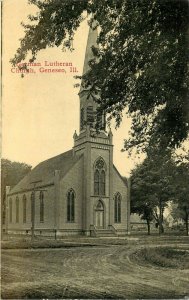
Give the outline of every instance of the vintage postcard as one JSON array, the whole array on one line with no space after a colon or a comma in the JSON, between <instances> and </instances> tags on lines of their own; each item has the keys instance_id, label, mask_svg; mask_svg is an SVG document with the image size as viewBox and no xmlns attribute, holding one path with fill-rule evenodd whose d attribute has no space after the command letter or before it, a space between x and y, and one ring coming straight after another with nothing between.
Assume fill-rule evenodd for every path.
<instances>
[{"instance_id":1,"label":"vintage postcard","mask_svg":"<svg viewBox=\"0 0 189 300\"><path fill-rule=\"evenodd\" d=\"M132 9L135 22L139 22L146 6L149 18L153 12L161 14L165 9L165 19L168 14L170 0L164 8L162 1L154 0L152 7L145 1L133 1L38 0L1 0L2 64L2 202L1 209L2 223L1 227L2 247L1 251L2 267L2 276L1 283L2 299L180 299L189 297L188 222L189 209L188 204L186 181L188 173L187 150L182 158L182 163L175 162L175 157L161 156L157 150L157 144L153 141L153 150L138 153L137 144L141 137L138 130L137 124L144 121L146 115L138 117L140 106L135 115L125 113L136 109L130 103L141 88L142 84L134 90L130 86L150 71L142 67L154 62L141 61L146 55L140 54L141 69L136 69L131 76L136 50L128 61L126 49L135 40L135 36L142 36L139 28L124 23L127 18L131 18ZM108 108L104 106L104 111L98 114L99 100L104 103L111 103L109 112L119 115L119 106L124 104L120 126L116 127L116 118L108 122ZM134 154L129 155L125 140L130 140L132 125L135 117L136 138ZM94 46L100 53L93 72L88 78L88 86L81 76L89 74L95 58ZM96 78L98 85L98 95L92 93L92 83L89 78ZM159 112L167 104L163 102L154 107L153 113ZM119 96L129 89L127 100L120 102ZM174 7L184 19L184 10L180 4ZM182 180L179 191L175 178L178 174ZM150 128L154 116L150 115L146 129ZM155 70L153 75L161 84L161 78ZM111 54L120 62L114 66ZM101 99L99 85L106 100ZM143 108L147 105L149 99L145 97ZM187 149L187 139L182 137L185 147ZM149 140L149 134L144 140L144 146ZM119 44L114 43L120 33ZM128 69L128 79L123 73ZM130 37L126 37L129 31L133 31ZM97 62L103 62L100 70ZM140 132L146 134L146 130L140 128ZM68 37L75 30L73 38ZM144 91L147 86L144 78ZM118 102L112 105L113 98ZM61 36L65 29L65 36ZM68 48L65 43L70 43Z\"/></svg>"}]
</instances>

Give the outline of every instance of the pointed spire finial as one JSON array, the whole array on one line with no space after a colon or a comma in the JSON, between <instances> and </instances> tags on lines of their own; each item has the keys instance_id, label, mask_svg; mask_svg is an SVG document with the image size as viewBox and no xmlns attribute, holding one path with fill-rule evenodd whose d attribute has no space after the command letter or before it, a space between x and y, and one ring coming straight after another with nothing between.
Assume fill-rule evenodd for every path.
<instances>
[{"instance_id":1,"label":"pointed spire finial","mask_svg":"<svg viewBox=\"0 0 189 300\"><path fill-rule=\"evenodd\" d=\"M110 127L108 134L109 139L110 143L111 145L113 141L113 134L111 130L111 129Z\"/></svg>"},{"instance_id":2,"label":"pointed spire finial","mask_svg":"<svg viewBox=\"0 0 189 300\"><path fill-rule=\"evenodd\" d=\"M74 141L78 136L76 130L75 131L73 137Z\"/></svg>"},{"instance_id":3,"label":"pointed spire finial","mask_svg":"<svg viewBox=\"0 0 189 300\"><path fill-rule=\"evenodd\" d=\"M83 75L90 69L89 64L88 64L90 60L94 58L94 56L92 50L92 46L97 46L97 36L98 38L97 26L92 27L94 28L89 27L89 31L88 36L86 49L85 56L83 71Z\"/></svg>"}]
</instances>

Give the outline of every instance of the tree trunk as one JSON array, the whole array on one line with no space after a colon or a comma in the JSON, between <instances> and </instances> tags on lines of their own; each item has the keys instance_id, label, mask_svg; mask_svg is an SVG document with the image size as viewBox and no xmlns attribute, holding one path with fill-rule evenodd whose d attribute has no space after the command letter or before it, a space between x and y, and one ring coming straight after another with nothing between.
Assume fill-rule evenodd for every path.
<instances>
[{"instance_id":1,"label":"tree trunk","mask_svg":"<svg viewBox=\"0 0 189 300\"><path fill-rule=\"evenodd\" d=\"M164 232L164 226L163 228L162 220L160 220L159 227L159 234L165 233Z\"/></svg>"},{"instance_id":2,"label":"tree trunk","mask_svg":"<svg viewBox=\"0 0 189 300\"><path fill-rule=\"evenodd\" d=\"M188 237L189 233L189 221L188 223L189 213L187 212L187 208L185 212L186 214L185 224L186 226L186 234Z\"/></svg>"},{"instance_id":3,"label":"tree trunk","mask_svg":"<svg viewBox=\"0 0 189 300\"><path fill-rule=\"evenodd\" d=\"M147 220L147 225L148 231L148 235L150 235L150 222L151 221Z\"/></svg>"},{"instance_id":4,"label":"tree trunk","mask_svg":"<svg viewBox=\"0 0 189 300\"><path fill-rule=\"evenodd\" d=\"M159 202L159 211L160 209L159 218L159 235L163 233L164 233L163 220L163 214L164 208L163 210L161 203L161 199Z\"/></svg>"}]
</instances>

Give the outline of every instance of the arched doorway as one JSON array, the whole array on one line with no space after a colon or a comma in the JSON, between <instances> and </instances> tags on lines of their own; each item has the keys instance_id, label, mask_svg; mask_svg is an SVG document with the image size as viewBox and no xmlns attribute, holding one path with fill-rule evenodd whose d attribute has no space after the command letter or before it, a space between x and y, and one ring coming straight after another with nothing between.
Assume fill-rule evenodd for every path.
<instances>
[{"instance_id":1,"label":"arched doorway","mask_svg":"<svg viewBox=\"0 0 189 300\"><path fill-rule=\"evenodd\" d=\"M95 224L96 228L101 229L105 228L104 227L104 206L102 201L100 200L99 200L95 208Z\"/></svg>"}]
</instances>

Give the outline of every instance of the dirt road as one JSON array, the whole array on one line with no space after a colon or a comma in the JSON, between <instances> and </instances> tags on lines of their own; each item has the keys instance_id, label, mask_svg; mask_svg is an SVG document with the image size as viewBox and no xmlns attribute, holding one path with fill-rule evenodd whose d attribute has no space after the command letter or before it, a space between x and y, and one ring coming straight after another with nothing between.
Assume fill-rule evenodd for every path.
<instances>
[{"instance_id":1,"label":"dirt road","mask_svg":"<svg viewBox=\"0 0 189 300\"><path fill-rule=\"evenodd\" d=\"M187 253L189 250L188 240L172 240L168 242L164 239L155 242L150 240L146 241L139 240L131 241L126 241L118 245L104 242L92 247L62 248L60 249L2 250L2 298L6 299L15 298L23 299L28 298L94 298L98 299L107 298L127 298L166 299L181 298L189 296L189 276L188 259L185 268L165 267L159 266L143 259L140 261L140 251L143 249L150 249L166 247Z\"/></svg>"}]
</instances>

